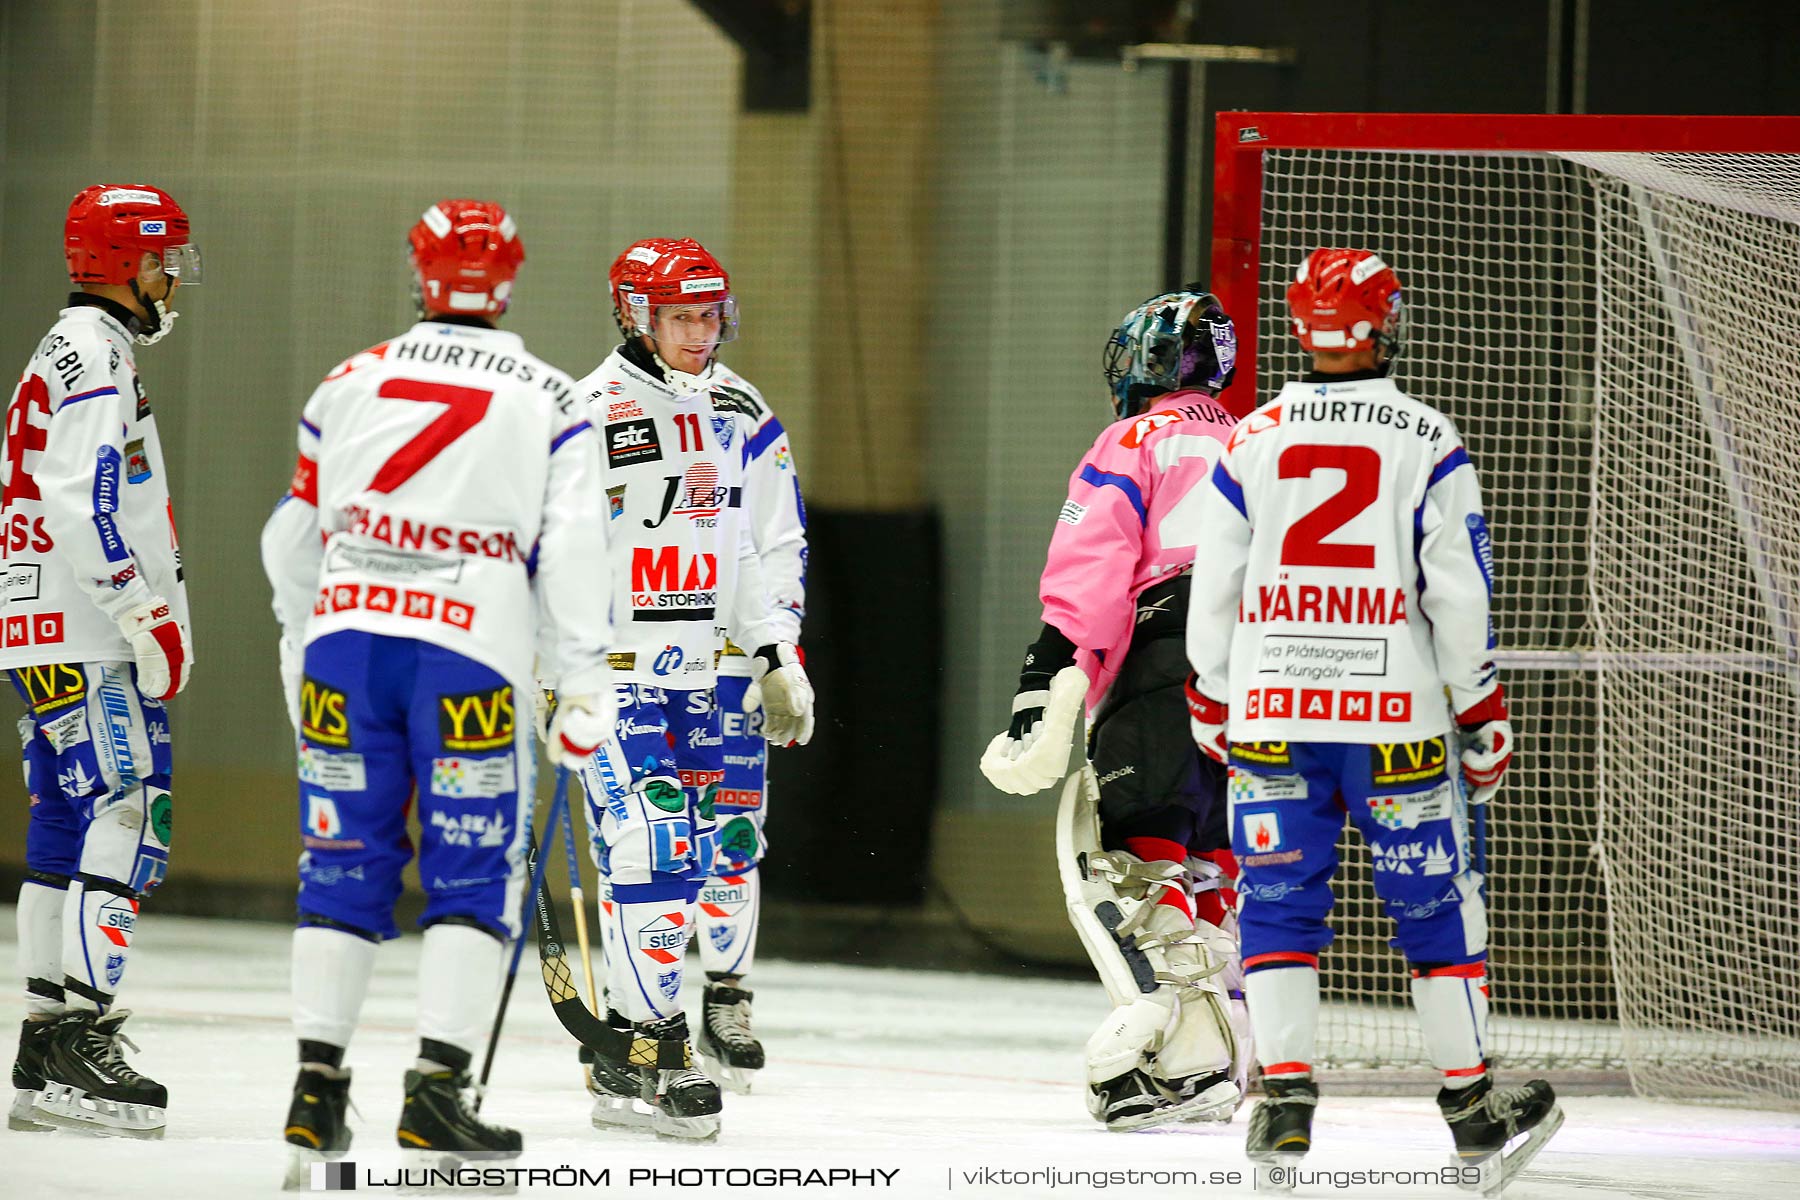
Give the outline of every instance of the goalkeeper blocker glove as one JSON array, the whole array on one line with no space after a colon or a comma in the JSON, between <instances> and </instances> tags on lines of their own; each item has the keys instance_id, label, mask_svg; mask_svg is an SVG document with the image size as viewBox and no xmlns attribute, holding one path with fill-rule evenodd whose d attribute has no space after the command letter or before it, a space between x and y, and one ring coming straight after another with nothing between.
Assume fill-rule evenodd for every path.
<instances>
[{"instance_id":1,"label":"goalkeeper blocker glove","mask_svg":"<svg viewBox=\"0 0 1800 1200\"><path fill-rule=\"evenodd\" d=\"M814 693L803 666L803 653L794 643L781 642L760 647L752 658L753 681L743 697L742 710L748 714L761 707L764 713L764 737L769 743L786 746L808 744L814 728Z\"/></svg>"},{"instance_id":2,"label":"goalkeeper blocker glove","mask_svg":"<svg viewBox=\"0 0 1800 1200\"><path fill-rule=\"evenodd\" d=\"M995 787L1010 794L1031 795L1056 783L1066 772L1074 732L1090 682L1084 672L1072 664L1074 644L1052 625L1046 624L1039 640L1027 648L1008 730L994 737L981 758L980 769Z\"/></svg>"},{"instance_id":3,"label":"goalkeeper blocker glove","mask_svg":"<svg viewBox=\"0 0 1800 1200\"><path fill-rule=\"evenodd\" d=\"M173 614L170 604L163 598L153 596L150 600L124 612L116 619L121 633L130 646L136 667L137 686L140 693L159 701L168 701L185 687L191 670L192 652L187 630Z\"/></svg>"},{"instance_id":4,"label":"goalkeeper blocker glove","mask_svg":"<svg viewBox=\"0 0 1800 1200\"><path fill-rule=\"evenodd\" d=\"M1499 685L1482 701L1459 714L1456 719L1462 735L1461 764L1464 778L1470 786L1470 804L1484 804L1494 795L1511 759L1515 743L1515 735L1509 719L1503 689Z\"/></svg>"},{"instance_id":5,"label":"goalkeeper blocker glove","mask_svg":"<svg viewBox=\"0 0 1800 1200\"><path fill-rule=\"evenodd\" d=\"M1229 751L1226 735L1228 706L1205 696L1197 690L1197 677L1191 672L1184 686L1184 690L1190 717L1190 729L1195 742L1202 753L1222 764L1228 763Z\"/></svg>"}]
</instances>

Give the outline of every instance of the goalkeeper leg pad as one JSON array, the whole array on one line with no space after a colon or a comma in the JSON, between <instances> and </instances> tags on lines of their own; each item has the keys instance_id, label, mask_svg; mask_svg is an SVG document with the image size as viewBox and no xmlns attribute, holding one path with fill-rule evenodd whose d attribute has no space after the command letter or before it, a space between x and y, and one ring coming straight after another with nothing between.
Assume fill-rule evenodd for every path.
<instances>
[{"instance_id":1,"label":"goalkeeper leg pad","mask_svg":"<svg viewBox=\"0 0 1800 1200\"><path fill-rule=\"evenodd\" d=\"M1097 784L1091 767L1085 767L1067 781L1058 813L1057 846L1066 904L1072 922L1115 1007L1087 1043L1090 1112L1113 1129L1137 1128L1179 1120L1228 1118L1242 1095L1233 1078L1237 1041L1230 1018L1230 1002L1219 977L1226 963L1215 955L1225 936L1210 925L1214 937L1204 939L1182 910L1159 902L1166 889L1187 890L1186 869L1173 863L1150 863L1126 852L1100 849Z\"/></svg>"},{"instance_id":2,"label":"goalkeeper leg pad","mask_svg":"<svg viewBox=\"0 0 1800 1200\"><path fill-rule=\"evenodd\" d=\"M1155 930L1145 928L1153 921L1166 922L1169 915L1155 912L1165 889L1186 890L1186 869L1171 863L1147 863L1128 852L1101 850L1097 782L1091 766L1085 766L1067 780L1058 809L1056 833L1058 864L1068 915L1115 1006L1122 1007L1158 989L1157 972L1167 969L1163 947L1181 931L1159 924Z\"/></svg>"},{"instance_id":3,"label":"goalkeeper leg pad","mask_svg":"<svg viewBox=\"0 0 1800 1200\"><path fill-rule=\"evenodd\" d=\"M1170 947L1176 968L1199 976L1177 990L1177 1020L1157 1053L1150 1073L1163 1089L1178 1099L1186 1113L1182 1120L1230 1120L1245 1095L1252 1052L1247 1012L1240 989L1234 997L1229 986L1232 973L1242 977L1233 936L1204 921L1196 921L1196 942Z\"/></svg>"}]
</instances>

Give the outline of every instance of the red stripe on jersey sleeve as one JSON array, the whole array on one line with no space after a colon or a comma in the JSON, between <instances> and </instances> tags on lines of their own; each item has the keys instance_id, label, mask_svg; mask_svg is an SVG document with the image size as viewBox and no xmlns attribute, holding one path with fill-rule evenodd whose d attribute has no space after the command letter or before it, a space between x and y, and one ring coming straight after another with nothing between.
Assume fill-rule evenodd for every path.
<instances>
[{"instance_id":1,"label":"red stripe on jersey sleeve","mask_svg":"<svg viewBox=\"0 0 1800 1200\"><path fill-rule=\"evenodd\" d=\"M317 508L317 462L301 453L298 459L288 494Z\"/></svg>"}]
</instances>

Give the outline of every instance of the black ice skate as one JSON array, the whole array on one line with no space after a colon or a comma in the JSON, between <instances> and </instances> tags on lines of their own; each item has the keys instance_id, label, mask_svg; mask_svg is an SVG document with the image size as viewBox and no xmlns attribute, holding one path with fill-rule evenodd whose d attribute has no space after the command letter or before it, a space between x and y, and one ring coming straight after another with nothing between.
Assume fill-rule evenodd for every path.
<instances>
[{"instance_id":1,"label":"black ice skate","mask_svg":"<svg viewBox=\"0 0 1800 1200\"><path fill-rule=\"evenodd\" d=\"M655 1106L644 1097L644 1069L627 1061L615 1061L584 1046L579 1049L580 1060L585 1066L588 1091L594 1099L590 1122L597 1128L617 1127L647 1129L652 1127L655 1117ZM612 1028L627 1032L632 1028L628 1020L614 1010L608 1009L608 1023Z\"/></svg>"},{"instance_id":2,"label":"black ice skate","mask_svg":"<svg viewBox=\"0 0 1800 1200\"><path fill-rule=\"evenodd\" d=\"M1127 1131L1165 1123L1158 1115L1169 1106L1167 1099L1143 1071L1134 1069L1101 1084L1088 1086L1087 1104L1090 1114L1105 1125L1109 1131Z\"/></svg>"},{"instance_id":3,"label":"black ice skate","mask_svg":"<svg viewBox=\"0 0 1800 1200\"><path fill-rule=\"evenodd\" d=\"M764 1048L751 1032L751 1004L753 993L731 981L710 982L705 986L702 1007L702 1026L696 1037L695 1050L705 1060L710 1072L726 1089L738 1094L750 1094L753 1074L765 1066Z\"/></svg>"},{"instance_id":4,"label":"black ice skate","mask_svg":"<svg viewBox=\"0 0 1800 1200\"><path fill-rule=\"evenodd\" d=\"M57 1023L53 1020L33 1020L28 1018L22 1024L19 1048L12 1069L12 1081L15 1093L8 1117L8 1128L17 1131L46 1132L53 1127L38 1119L36 1102L47 1081L44 1070L53 1031Z\"/></svg>"},{"instance_id":5,"label":"black ice skate","mask_svg":"<svg viewBox=\"0 0 1800 1200\"><path fill-rule=\"evenodd\" d=\"M459 1163L515 1159L522 1151L522 1137L518 1131L480 1121L472 1104L473 1084L467 1070L453 1071L448 1068L428 1073L408 1069L404 1078L405 1100L395 1139L413 1166L453 1170Z\"/></svg>"},{"instance_id":6,"label":"black ice skate","mask_svg":"<svg viewBox=\"0 0 1800 1200\"><path fill-rule=\"evenodd\" d=\"M1251 1114L1245 1150L1255 1166L1255 1190L1291 1191L1295 1184L1294 1171L1310 1148L1312 1121L1318 1098L1318 1088L1311 1078L1264 1079L1264 1095Z\"/></svg>"},{"instance_id":7,"label":"black ice skate","mask_svg":"<svg viewBox=\"0 0 1800 1200\"><path fill-rule=\"evenodd\" d=\"M1236 1082L1226 1071L1192 1076L1179 1080L1161 1080L1135 1068L1100 1085L1089 1084L1087 1102L1089 1113L1111 1131L1125 1132L1184 1122L1230 1122L1243 1098Z\"/></svg>"},{"instance_id":8,"label":"black ice skate","mask_svg":"<svg viewBox=\"0 0 1800 1200\"><path fill-rule=\"evenodd\" d=\"M1230 1123L1243 1101L1243 1092L1238 1082L1228 1070L1192 1075L1178 1080L1153 1080L1167 1099L1164 1122L1175 1121L1190 1123Z\"/></svg>"},{"instance_id":9,"label":"black ice skate","mask_svg":"<svg viewBox=\"0 0 1800 1200\"><path fill-rule=\"evenodd\" d=\"M319 1070L302 1067L297 1076L284 1130L284 1140L290 1146L288 1170L283 1185L284 1190L311 1189L311 1168L313 1164L341 1158L350 1147L352 1134L347 1122L348 1095L351 1073L346 1070L334 1078Z\"/></svg>"},{"instance_id":10,"label":"black ice skate","mask_svg":"<svg viewBox=\"0 0 1800 1200\"><path fill-rule=\"evenodd\" d=\"M711 1140L717 1137L721 1123L722 1099L719 1085L691 1064L691 1051L687 1056L687 1065L676 1068L645 1067L642 1074L642 1097L653 1105L655 1111L652 1127L659 1135L694 1140ZM655 1022L641 1023L637 1026L638 1037L652 1041L677 1041L687 1044L688 1032L685 1014L677 1014Z\"/></svg>"},{"instance_id":11,"label":"black ice skate","mask_svg":"<svg viewBox=\"0 0 1800 1200\"><path fill-rule=\"evenodd\" d=\"M163 1137L166 1122L167 1088L135 1071L124 1059L120 1043L138 1049L120 1030L130 1011L117 1009L102 1016L91 1010L81 1009L69 1012L55 1023L44 1065L45 1085L36 1102L36 1117L46 1124L91 1133L153 1139Z\"/></svg>"},{"instance_id":12,"label":"black ice skate","mask_svg":"<svg viewBox=\"0 0 1800 1200\"><path fill-rule=\"evenodd\" d=\"M1457 1146L1452 1166L1479 1168L1481 1178L1461 1185L1488 1194L1496 1193L1525 1168L1562 1125L1564 1117L1550 1085L1545 1080L1531 1080L1521 1086L1495 1090L1491 1077L1485 1076L1477 1083L1462 1089L1440 1089L1437 1100ZM1506 1146L1522 1135L1525 1139L1509 1152Z\"/></svg>"}]
</instances>

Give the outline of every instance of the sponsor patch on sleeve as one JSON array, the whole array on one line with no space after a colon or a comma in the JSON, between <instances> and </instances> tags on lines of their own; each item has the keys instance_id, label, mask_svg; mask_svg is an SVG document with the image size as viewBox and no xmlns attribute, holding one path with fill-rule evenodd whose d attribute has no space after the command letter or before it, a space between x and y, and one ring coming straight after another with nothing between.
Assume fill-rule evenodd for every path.
<instances>
[{"instance_id":1,"label":"sponsor patch on sleeve","mask_svg":"<svg viewBox=\"0 0 1800 1200\"><path fill-rule=\"evenodd\" d=\"M127 482L133 484L141 483L150 479L152 475L149 459L145 447L145 439L139 438L127 442L125 448L125 466Z\"/></svg>"}]
</instances>

